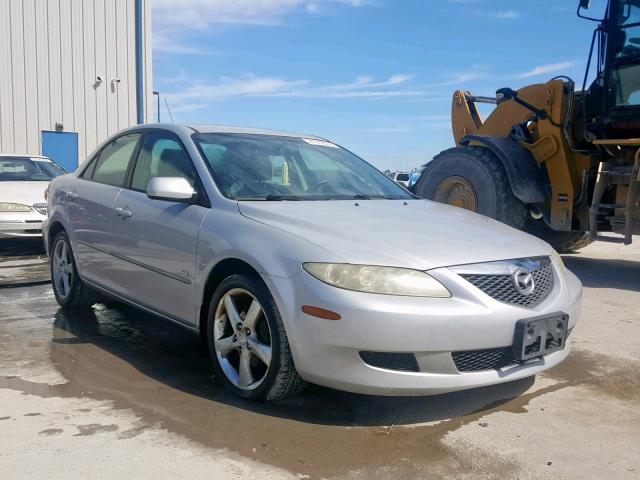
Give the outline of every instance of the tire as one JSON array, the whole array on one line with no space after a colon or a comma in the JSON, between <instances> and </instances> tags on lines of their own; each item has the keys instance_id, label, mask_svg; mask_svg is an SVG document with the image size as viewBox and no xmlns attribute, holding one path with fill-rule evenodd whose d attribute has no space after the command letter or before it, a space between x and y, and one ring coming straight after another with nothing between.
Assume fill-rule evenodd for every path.
<instances>
[{"instance_id":1,"label":"tire","mask_svg":"<svg viewBox=\"0 0 640 480\"><path fill-rule=\"evenodd\" d=\"M69 309L73 309L90 308L97 300L97 294L81 280L78 274L74 256L69 239L65 232L60 232L55 237L52 243L50 258L51 275L53 292L57 302L62 308Z\"/></svg>"},{"instance_id":2,"label":"tire","mask_svg":"<svg viewBox=\"0 0 640 480\"><path fill-rule=\"evenodd\" d=\"M593 242L588 232L576 231L559 231L553 230L542 220L536 220L530 219L526 221L523 230L544 240L553 246L554 249L560 253L566 253L575 251L585 247Z\"/></svg>"},{"instance_id":3,"label":"tire","mask_svg":"<svg viewBox=\"0 0 640 480\"><path fill-rule=\"evenodd\" d=\"M222 281L213 294L209 306L207 321L207 343L215 375L229 391L240 397L260 401L280 400L298 393L304 388L305 383L296 370L285 329L279 312L271 294L260 278L244 274L234 274ZM228 308L229 298L243 322L243 328L234 327L232 317L238 318ZM270 360L267 366L258 353L264 351L265 346L270 346ZM247 362L250 374L243 377L242 370L243 355ZM251 315L255 300L262 311L256 315ZM250 384L247 378L254 381Z\"/></svg>"},{"instance_id":4,"label":"tire","mask_svg":"<svg viewBox=\"0 0 640 480\"><path fill-rule=\"evenodd\" d=\"M414 188L414 193L420 197L460 206L495 219L516 228L523 229L527 213L525 205L513 195L508 177L503 165L493 152L483 147L456 147L445 151L436 156L425 168ZM451 185L457 189L447 195L446 185Z\"/></svg>"}]
</instances>

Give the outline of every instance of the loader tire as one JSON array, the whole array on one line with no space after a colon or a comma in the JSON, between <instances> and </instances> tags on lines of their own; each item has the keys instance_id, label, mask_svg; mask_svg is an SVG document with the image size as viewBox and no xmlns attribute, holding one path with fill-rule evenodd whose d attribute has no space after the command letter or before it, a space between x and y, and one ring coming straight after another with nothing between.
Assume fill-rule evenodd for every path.
<instances>
[{"instance_id":1,"label":"loader tire","mask_svg":"<svg viewBox=\"0 0 640 480\"><path fill-rule=\"evenodd\" d=\"M508 177L503 165L493 152L483 147L456 147L443 151L427 164L413 190L415 194L421 197L461 207L488 216L520 230L524 227L527 214L526 206L513 195Z\"/></svg>"},{"instance_id":2,"label":"loader tire","mask_svg":"<svg viewBox=\"0 0 640 480\"><path fill-rule=\"evenodd\" d=\"M536 220L530 219L526 221L523 230L542 239L552 245L555 250L560 253L566 253L576 251L587 246L593 242L588 232L576 231L559 231L551 229L543 220Z\"/></svg>"}]
</instances>

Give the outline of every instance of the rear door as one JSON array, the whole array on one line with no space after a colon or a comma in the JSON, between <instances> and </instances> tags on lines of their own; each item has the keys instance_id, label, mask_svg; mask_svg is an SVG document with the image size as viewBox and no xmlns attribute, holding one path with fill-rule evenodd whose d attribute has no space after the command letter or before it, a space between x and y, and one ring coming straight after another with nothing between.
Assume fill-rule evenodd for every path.
<instances>
[{"instance_id":1,"label":"rear door","mask_svg":"<svg viewBox=\"0 0 640 480\"><path fill-rule=\"evenodd\" d=\"M178 137L167 131L153 131L145 135L134 166L128 188L122 190L114 205L120 216L115 221L113 230L118 250L118 256L114 270L119 291L136 302L187 323L194 324L196 297L194 282L196 248L200 226L209 211L208 202L192 161ZM184 177L200 194L200 201L196 204L150 199L146 194L147 186L152 177Z\"/></svg>"},{"instance_id":2,"label":"rear door","mask_svg":"<svg viewBox=\"0 0 640 480\"><path fill-rule=\"evenodd\" d=\"M112 249L112 224L114 216L113 205L126 181L129 165L141 137L140 133L131 133L117 137L105 146L82 173L65 192L62 197L71 227L70 232L77 264L82 276L89 280L109 288L113 287Z\"/></svg>"}]
</instances>

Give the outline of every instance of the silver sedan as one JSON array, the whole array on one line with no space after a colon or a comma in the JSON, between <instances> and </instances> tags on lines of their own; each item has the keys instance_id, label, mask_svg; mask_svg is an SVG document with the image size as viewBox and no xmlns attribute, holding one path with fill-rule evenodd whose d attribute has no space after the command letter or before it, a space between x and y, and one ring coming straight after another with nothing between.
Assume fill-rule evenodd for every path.
<instances>
[{"instance_id":1,"label":"silver sedan","mask_svg":"<svg viewBox=\"0 0 640 480\"><path fill-rule=\"evenodd\" d=\"M189 328L207 339L215 375L223 385L236 394L250 399L276 400L298 392L307 381L353 392L389 395L434 394L504 382L536 374L561 362L569 353L570 333L579 315L582 286L547 243L480 215L415 197L360 158L329 141L313 136L226 127L147 125L124 130L106 141L75 173L56 178L48 187L49 218L45 228L45 243L50 254L55 297L63 308L88 307L98 300L97 294L107 295Z\"/></svg>"}]
</instances>

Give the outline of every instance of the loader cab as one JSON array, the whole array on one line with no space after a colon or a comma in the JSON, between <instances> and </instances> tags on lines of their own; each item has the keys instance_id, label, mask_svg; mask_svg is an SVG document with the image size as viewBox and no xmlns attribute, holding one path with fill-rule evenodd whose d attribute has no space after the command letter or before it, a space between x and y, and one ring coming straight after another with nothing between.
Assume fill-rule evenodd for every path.
<instances>
[{"instance_id":1,"label":"loader cab","mask_svg":"<svg viewBox=\"0 0 640 480\"><path fill-rule=\"evenodd\" d=\"M596 77L587 91L585 102L585 110L587 122L587 136L593 138L640 138L640 0L609 0L603 18L594 33L587 69L588 74L591 62L596 61ZM578 11L579 16L592 20L598 20L584 15L583 10L588 2L583 1Z\"/></svg>"}]
</instances>

